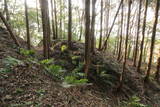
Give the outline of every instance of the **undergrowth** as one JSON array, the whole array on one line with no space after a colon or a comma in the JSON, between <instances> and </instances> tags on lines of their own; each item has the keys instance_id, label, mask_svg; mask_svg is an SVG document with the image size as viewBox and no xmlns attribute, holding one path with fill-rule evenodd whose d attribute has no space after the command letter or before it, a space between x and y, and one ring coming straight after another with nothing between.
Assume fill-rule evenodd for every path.
<instances>
[{"instance_id":1,"label":"undergrowth","mask_svg":"<svg viewBox=\"0 0 160 107\"><path fill-rule=\"evenodd\" d=\"M6 57L6 58L2 60L3 65L4 63L4 68L2 68L0 69L0 73L10 73L11 72L13 67L15 66L24 64L24 62L20 60L10 56Z\"/></svg>"},{"instance_id":2,"label":"undergrowth","mask_svg":"<svg viewBox=\"0 0 160 107\"><path fill-rule=\"evenodd\" d=\"M33 50L27 50L23 48L20 48L20 54L24 55L25 56L34 56L35 55L35 51Z\"/></svg>"},{"instance_id":3,"label":"undergrowth","mask_svg":"<svg viewBox=\"0 0 160 107\"><path fill-rule=\"evenodd\" d=\"M76 68L71 72L67 71L62 67L58 65L56 65L54 64L54 60L52 59L47 59L40 61L40 64L43 65L46 70L46 72L47 70L49 74L56 78L69 84L71 84L78 85L87 83L89 81L85 78L85 74L80 72L81 68L82 70L83 65L82 63L77 66L77 68Z\"/></svg>"},{"instance_id":4,"label":"undergrowth","mask_svg":"<svg viewBox=\"0 0 160 107\"><path fill-rule=\"evenodd\" d=\"M121 107L150 107L152 106L145 105L141 103L141 99L139 97L135 96L132 97L128 100L130 101L124 101Z\"/></svg>"}]
</instances>

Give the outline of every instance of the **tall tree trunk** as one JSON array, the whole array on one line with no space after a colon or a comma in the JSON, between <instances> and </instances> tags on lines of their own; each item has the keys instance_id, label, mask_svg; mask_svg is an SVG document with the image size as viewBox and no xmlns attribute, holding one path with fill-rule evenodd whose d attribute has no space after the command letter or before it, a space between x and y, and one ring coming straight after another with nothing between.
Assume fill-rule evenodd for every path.
<instances>
[{"instance_id":1,"label":"tall tree trunk","mask_svg":"<svg viewBox=\"0 0 160 107\"><path fill-rule=\"evenodd\" d=\"M115 50L114 55L116 56L118 54L119 48L120 47L118 47L120 43L119 44L120 40L120 36L119 38L120 32L121 24L120 26L119 21L121 21L119 17L118 19L118 24L117 37L115 39Z\"/></svg>"},{"instance_id":2,"label":"tall tree trunk","mask_svg":"<svg viewBox=\"0 0 160 107\"><path fill-rule=\"evenodd\" d=\"M1 12L0 13L0 18L6 27L11 37L14 41L17 46L20 46L20 44L16 37L13 33L10 26L7 22L5 18Z\"/></svg>"},{"instance_id":3,"label":"tall tree trunk","mask_svg":"<svg viewBox=\"0 0 160 107\"><path fill-rule=\"evenodd\" d=\"M117 36L115 40L114 53L113 53L115 57L117 55L118 51L119 38L120 31L120 27L118 27Z\"/></svg>"},{"instance_id":4,"label":"tall tree trunk","mask_svg":"<svg viewBox=\"0 0 160 107\"><path fill-rule=\"evenodd\" d=\"M122 9L121 16L121 25L120 38L120 42L119 47L118 56L117 60L119 61L121 56L122 49L122 45L123 31L123 21L124 17L123 19L124 15L124 11L123 13L124 9L123 10L124 6L123 1L122 2L122 7L121 11Z\"/></svg>"},{"instance_id":5,"label":"tall tree trunk","mask_svg":"<svg viewBox=\"0 0 160 107\"><path fill-rule=\"evenodd\" d=\"M142 39L140 49L140 55L137 68L137 72L139 72L141 67L142 59L143 55L144 41L145 37L146 25L147 12L148 8L148 0L144 1L146 2L145 5L145 9L143 22L142 35Z\"/></svg>"},{"instance_id":6,"label":"tall tree trunk","mask_svg":"<svg viewBox=\"0 0 160 107\"><path fill-rule=\"evenodd\" d=\"M61 39L63 38L62 35L62 0L60 0L60 34L59 35Z\"/></svg>"},{"instance_id":7,"label":"tall tree trunk","mask_svg":"<svg viewBox=\"0 0 160 107\"><path fill-rule=\"evenodd\" d=\"M106 35L105 33L106 37L108 35L109 27L110 14L110 0L107 0L107 6L106 19Z\"/></svg>"},{"instance_id":8,"label":"tall tree trunk","mask_svg":"<svg viewBox=\"0 0 160 107\"><path fill-rule=\"evenodd\" d=\"M92 0L92 16L91 29L91 52L94 53L95 45L96 41L95 43L95 20L96 16L95 9L96 1L98 0Z\"/></svg>"},{"instance_id":9,"label":"tall tree trunk","mask_svg":"<svg viewBox=\"0 0 160 107\"><path fill-rule=\"evenodd\" d=\"M155 75L155 80L156 78L157 82L159 82L160 76L160 56L157 61L157 71Z\"/></svg>"},{"instance_id":10,"label":"tall tree trunk","mask_svg":"<svg viewBox=\"0 0 160 107\"><path fill-rule=\"evenodd\" d=\"M128 54L127 59L130 59L131 49L131 45L133 44L129 43L128 44L128 48L129 46L128 50Z\"/></svg>"},{"instance_id":11,"label":"tall tree trunk","mask_svg":"<svg viewBox=\"0 0 160 107\"><path fill-rule=\"evenodd\" d=\"M54 17L53 12L54 14L53 4L53 0L49 1L51 2L51 10L52 22L52 28L53 40L57 39L56 38L56 33L55 28Z\"/></svg>"},{"instance_id":12,"label":"tall tree trunk","mask_svg":"<svg viewBox=\"0 0 160 107\"><path fill-rule=\"evenodd\" d=\"M63 29L62 35L62 39L65 39L66 38L65 31L66 27L65 29L65 23L66 17L61 16L63 17L62 20L62 24L63 22L62 27L62 31ZM63 0L62 5L63 9L62 7L62 14L63 14L67 13L64 11L66 10L65 7L65 1Z\"/></svg>"},{"instance_id":13,"label":"tall tree trunk","mask_svg":"<svg viewBox=\"0 0 160 107\"><path fill-rule=\"evenodd\" d=\"M155 15L155 19L153 27L152 36L151 45L150 50L150 54L148 66L147 73L145 78L145 82L147 82L149 79L151 67L152 64L153 54L155 43L156 32L158 21L158 19L159 15L158 15L160 4L159 6L160 1L159 0L155 0L157 1Z\"/></svg>"},{"instance_id":14,"label":"tall tree trunk","mask_svg":"<svg viewBox=\"0 0 160 107\"><path fill-rule=\"evenodd\" d=\"M72 43L71 44L72 40L72 7L71 0L69 0L68 3L69 10L68 13L69 18L68 16L69 19L68 22L68 45L69 49L71 49Z\"/></svg>"},{"instance_id":15,"label":"tall tree trunk","mask_svg":"<svg viewBox=\"0 0 160 107\"><path fill-rule=\"evenodd\" d=\"M129 32L130 20L131 10L131 6L132 0L128 0L128 14L127 21L126 34L125 47L125 53L123 65L123 69L122 73L120 77L120 84L118 88L118 90L122 88L124 80L124 75L126 67L127 51L128 49L128 42Z\"/></svg>"},{"instance_id":16,"label":"tall tree trunk","mask_svg":"<svg viewBox=\"0 0 160 107\"><path fill-rule=\"evenodd\" d=\"M57 20L57 13L56 0L54 0L54 9L55 21L55 29L56 39L58 39L58 26L57 23L58 25Z\"/></svg>"},{"instance_id":17,"label":"tall tree trunk","mask_svg":"<svg viewBox=\"0 0 160 107\"><path fill-rule=\"evenodd\" d=\"M140 29L141 15L141 10L142 4L142 0L139 0L139 7L138 20L137 33L136 44L135 53L133 66L134 66L138 65L136 64L137 62L138 50L139 36Z\"/></svg>"},{"instance_id":18,"label":"tall tree trunk","mask_svg":"<svg viewBox=\"0 0 160 107\"><path fill-rule=\"evenodd\" d=\"M87 76L89 68L90 60L90 0L85 0L85 16L86 20L85 23L85 72Z\"/></svg>"},{"instance_id":19,"label":"tall tree trunk","mask_svg":"<svg viewBox=\"0 0 160 107\"><path fill-rule=\"evenodd\" d=\"M124 0L121 0L120 4L119 5L118 9L114 18L113 22L109 31L106 39L101 50L106 50L106 46L111 33L115 23L117 17L121 6L123 1Z\"/></svg>"},{"instance_id":20,"label":"tall tree trunk","mask_svg":"<svg viewBox=\"0 0 160 107\"><path fill-rule=\"evenodd\" d=\"M83 22L84 16L84 12L82 12L82 15L80 19L80 30L79 41L81 41L83 30Z\"/></svg>"},{"instance_id":21,"label":"tall tree trunk","mask_svg":"<svg viewBox=\"0 0 160 107\"><path fill-rule=\"evenodd\" d=\"M39 3L38 0L36 0L36 7L37 19L38 31L40 31L40 25L39 22L40 24L39 20L39 16L38 3Z\"/></svg>"},{"instance_id":22,"label":"tall tree trunk","mask_svg":"<svg viewBox=\"0 0 160 107\"><path fill-rule=\"evenodd\" d=\"M5 4L4 8L6 15L6 19L9 23L10 20L10 17L8 9L8 4L7 0L4 0L4 6Z\"/></svg>"},{"instance_id":23,"label":"tall tree trunk","mask_svg":"<svg viewBox=\"0 0 160 107\"><path fill-rule=\"evenodd\" d=\"M45 58L49 58L50 54L50 48L49 50L50 46L50 30L49 15L49 11L48 6L49 8L48 4L48 0L40 0L41 8L42 19L43 31L43 49L44 47L43 53L44 51L44 56Z\"/></svg>"},{"instance_id":24,"label":"tall tree trunk","mask_svg":"<svg viewBox=\"0 0 160 107\"><path fill-rule=\"evenodd\" d=\"M144 44L143 57L143 62L146 63L147 57L146 59L147 55L148 45L150 45L149 41L150 43L149 35L150 31L149 33L150 30L150 28L147 33L148 36L145 38L147 39L145 45Z\"/></svg>"},{"instance_id":25,"label":"tall tree trunk","mask_svg":"<svg viewBox=\"0 0 160 107\"><path fill-rule=\"evenodd\" d=\"M31 47L30 34L29 25L28 12L28 10L27 1L25 0L25 12L26 24L26 28L27 42L27 47L30 51Z\"/></svg>"},{"instance_id":26,"label":"tall tree trunk","mask_svg":"<svg viewBox=\"0 0 160 107\"><path fill-rule=\"evenodd\" d=\"M100 27L100 33L99 46L99 51L101 49L102 45L102 38L103 26L103 0L101 0L101 14Z\"/></svg>"}]
</instances>

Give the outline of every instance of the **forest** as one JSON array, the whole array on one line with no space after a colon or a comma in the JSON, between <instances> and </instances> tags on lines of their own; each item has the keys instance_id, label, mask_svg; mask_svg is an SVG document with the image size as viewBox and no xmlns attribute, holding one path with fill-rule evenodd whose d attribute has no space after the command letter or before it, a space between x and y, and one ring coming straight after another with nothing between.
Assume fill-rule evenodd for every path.
<instances>
[{"instance_id":1,"label":"forest","mask_svg":"<svg viewBox=\"0 0 160 107\"><path fill-rule=\"evenodd\" d=\"M160 0L0 0L0 107L160 107L160 24L160 20L159 15L160 11Z\"/></svg>"}]
</instances>

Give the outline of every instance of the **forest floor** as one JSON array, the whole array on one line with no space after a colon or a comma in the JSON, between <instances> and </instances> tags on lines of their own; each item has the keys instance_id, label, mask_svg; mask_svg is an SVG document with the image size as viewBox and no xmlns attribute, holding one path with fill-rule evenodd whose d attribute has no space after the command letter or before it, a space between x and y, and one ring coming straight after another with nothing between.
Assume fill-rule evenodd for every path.
<instances>
[{"instance_id":1,"label":"forest floor","mask_svg":"<svg viewBox=\"0 0 160 107\"><path fill-rule=\"evenodd\" d=\"M67 88L63 86L63 82L55 78L48 73L41 64L36 63L43 58L37 55L33 58L29 58L21 54L16 46L12 40L9 36L5 29L0 28L0 107L131 107L128 100L136 96L141 99L132 103L137 103L139 102L148 105L151 107L160 107L160 86L154 80L144 85L143 79L143 75L136 72L134 67L127 66L127 69L125 75L125 80L123 88L120 92L117 92L116 89L119 83L118 82L120 74L122 70L122 64L118 62L114 58L109 55L96 51L94 56L92 54L92 63L88 78L90 83L79 85L75 85ZM84 58L84 43L73 42L72 44L73 46L71 51L65 49L66 41L60 41L58 42L53 42L52 46L51 57L54 58L54 64L61 66L68 72L73 72L80 63L81 65ZM2 72L2 69L5 69L6 65L4 61L9 55L12 61L14 57L19 64L11 67L11 72ZM24 49L26 47L26 43L21 39L19 39ZM124 101L129 103L124 106L122 104ZM98 75L103 72L104 75ZM43 52L38 52L39 55ZM83 71L83 66L80 70ZM10 61L6 63L9 65Z\"/></svg>"}]
</instances>

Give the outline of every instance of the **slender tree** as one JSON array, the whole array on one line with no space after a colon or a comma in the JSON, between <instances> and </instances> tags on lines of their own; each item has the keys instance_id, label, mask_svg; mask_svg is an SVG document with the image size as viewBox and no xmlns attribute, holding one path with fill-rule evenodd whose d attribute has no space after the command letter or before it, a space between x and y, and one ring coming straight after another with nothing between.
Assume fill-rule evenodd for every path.
<instances>
[{"instance_id":1,"label":"slender tree","mask_svg":"<svg viewBox=\"0 0 160 107\"><path fill-rule=\"evenodd\" d=\"M133 66L136 66L137 64L136 65L137 61L138 50L139 36L140 29L141 15L141 10L142 4L142 0L139 0L139 8L138 17L138 21L137 32L136 45L135 51L134 60Z\"/></svg>"},{"instance_id":2,"label":"slender tree","mask_svg":"<svg viewBox=\"0 0 160 107\"><path fill-rule=\"evenodd\" d=\"M6 20L9 21L10 21L10 17L8 9L8 1L6 0L4 0L4 8L6 15Z\"/></svg>"},{"instance_id":3,"label":"slender tree","mask_svg":"<svg viewBox=\"0 0 160 107\"><path fill-rule=\"evenodd\" d=\"M58 39L58 27L57 23L58 25L57 18L57 13L56 0L54 0L54 9L55 21L55 31L56 37L55 35L56 39Z\"/></svg>"},{"instance_id":4,"label":"slender tree","mask_svg":"<svg viewBox=\"0 0 160 107\"><path fill-rule=\"evenodd\" d=\"M102 38L103 26L103 0L101 0L101 14L100 27L100 33L99 46L99 51L101 49L102 45Z\"/></svg>"},{"instance_id":5,"label":"slender tree","mask_svg":"<svg viewBox=\"0 0 160 107\"><path fill-rule=\"evenodd\" d=\"M53 0L51 0L51 10L52 22L52 28L53 40L57 39L56 38L56 34L55 27L54 17L53 12L54 14L53 4Z\"/></svg>"},{"instance_id":6,"label":"slender tree","mask_svg":"<svg viewBox=\"0 0 160 107\"><path fill-rule=\"evenodd\" d=\"M121 6L123 1L124 0L121 0L120 4L119 5L118 9L114 18L113 22L109 31L106 39L101 50L105 50L106 48L107 43L113 28L117 17Z\"/></svg>"},{"instance_id":7,"label":"slender tree","mask_svg":"<svg viewBox=\"0 0 160 107\"><path fill-rule=\"evenodd\" d=\"M59 35L62 40L62 0L60 0L60 34Z\"/></svg>"},{"instance_id":8,"label":"slender tree","mask_svg":"<svg viewBox=\"0 0 160 107\"><path fill-rule=\"evenodd\" d=\"M146 62L147 58L146 59L147 55L148 46L150 43L150 38L149 40L150 32L151 29L148 29L146 40L145 44L144 44L143 57L143 62L146 63L148 62Z\"/></svg>"},{"instance_id":9,"label":"slender tree","mask_svg":"<svg viewBox=\"0 0 160 107\"><path fill-rule=\"evenodd\" d=\"M124 6L123 1L122 1L121 14L121 25L120 38L119 47L118 56L117 60L119 61L121 56L122 46L123 32L123 21L124 17L123 19L124 15L124 11L123 13L124 9L123 10Z\"/></svg>"},{"instance_id":10,"label":"slender tree","mask_svg":"<svg viewBox=\"0 0 160 107\"><path fill-rule=\"evenodd\" d=\"M80 20L80 24L81 22L80 26L80 30L79 41L81 41L82 37L83 29L83 25L84 15L84 11L82 11L82 14Z\"/></svg>"},{"instance_id":11,"label":"slender tree","mask_svg":"<svg viewBox=\"0 0 160 107\"><path fill-rule=\"evenodd\" d=\"M37 19L38 31L40 31L40 25L39 22L40 24L39 19L39 13L38 4L39 2L40 1L36 0L36 7Z\"/></svg>"},{"instance_id":12,"label":"slender tree","mask_svg":"<svg viewBox=\"0 0 160 107\"><path fill-rule=\"evenodd\" d=\"M85 72L87 76L89 68L90 60L90 0L85 0L85 20L86 18L85 25Z\"/></svg>"},{"instance_id":13,"label":"slender tree","mask_svg":"<svg viewBox=\"0 0 160 107\"><path fill-rule=\"evenodd\" d=\"M106 6L107 5L106 18L106 35L105 33L106 37L108 35L109 27L110 14L110 0L107 0Z\"/></svg>"},{"instance_id":14,"label":"slender tree","mask_svg":"<svg viewBox=\"0 0 160 107\"><path fill-rule=\"evenodd\" d=\"M156 30L157 29L158 19L159 15L158 14L160 5L160 1L158 0L155 1L157 2L156 5L155 18L152 32L152 37L150 51L149 61L148 65L147 72L145 79L145 81L146 83L149 79L151 68L152 61L153 57L154 48L155 44Z\"/></svg>"},{"instance_id":15,"label":"slender tree","mask_svg":"<svg viewBox=\"0 0 160 107\"><path fill-rule=\"evenodd\" d=\"M145 37L146 25L146 20L148 7L148 0L145 0L145 9L143 21L142 35L142 39L140 49L140 54L137 68L137 72L139 72L141 67L142 59L143 54L144 42Z\"/></svg>"},{"instance_id":16,"label":"slender tree","mask_svg":"<svg viewBox=\"0 0 160 107\"><path fill-rule=\"evenodd\" d=\"M120 27L118 27L117 34L115 41L114 52L113 54L114 56L117 55L118 51L119 38L120 32Z\"/></svg>"},{"instance_id":17,"label":"slender tree","mask_svg":"<svg viewBox=\"0 0 160 107\"><path fill-rule=\"evenodd\" d=\"M105 27L106 25L106 30L104 31L106 31L104 35L106 36L103 38L107 38L109 32L109 28L110 16L111 2L112 1L108 0L106 2L107 7L106 5L107 9L106 14L106 23ZM105 49L106 47L106 50L109 45L107 42ZM103 44L105 41L105 39L103 39Z\"/></svg>"},{"instance_id":18,"label":"slender tree","mask_svg":"<svg viewBox=\"0 0 160 107\"><path fill-rule=\"evenodd\" d=\"M68 45L69 49L71 49L72 43L71 44L72 38L72 7L71 0L69 0L68 3L69 10L68 13L69 18L68 16L69 19L68 22Z\"/></svg>"},{"instance_id":19,"label":"slender tree","mask_svg":"<svg viewBox=\"0 0 160 107\"><path fill-rule=\"evenodd\" d=\"M42 18L43 32L43 49L44 47L43 51L44 55L45 58L49 58L50 54L50 48L49 50L50 44L50 29L49 16L48 1L49 0L40 0L41 10Z\"/></svg>"},{"instance_id":20,"label":"slender tree","mask_svg":"<svg viewBox=\"0 0 160 107\"><path fill-rule=\"evenodd\" d=\"M120 84L118 88L118 90L122 88L124 80L124 75L126 67L127 53L128 48L128 44L129 30L130 20L131 10L131 6L132 0L128 0L128 12L127 21L126 34L125 47L125 52L123 64L123 68L122 73L120 77Z\"/></svg>"},{"instance_id":21,"label":"slender tree","mask_svg":"<svg viewBox=\"0 0 160 107\"><path fill-rule=\"evenodd\" d=\"M157 61L157 71L155 75L155 80L156 78L157 82L159 82L160 76L160 56Z\"/></svg>"},{"instance_id":22,"label":"slender tree","mask_svg":"<svg viewBox=\"0 0 160 107\"><path fill-rule=\"evenodd\" d=\"M95 9L96 1L98 0L92 0L92 15L91 28L91 52L94 53L95 43L95 20L96 16Z\"/></svg>"},{"instance_id":23,"label":"slender tree","mask_svg":"<svg viewBox=\"0 0 160 107\"><path fill-rule=\"evenodd\" d=\"M25 12L26 24L26 28L27 42L27 46L29 50L31 49L31 45L30 36L29 23L28 14L28 10L27 1L25 0Z\"/></svg>"}]
</instances>

